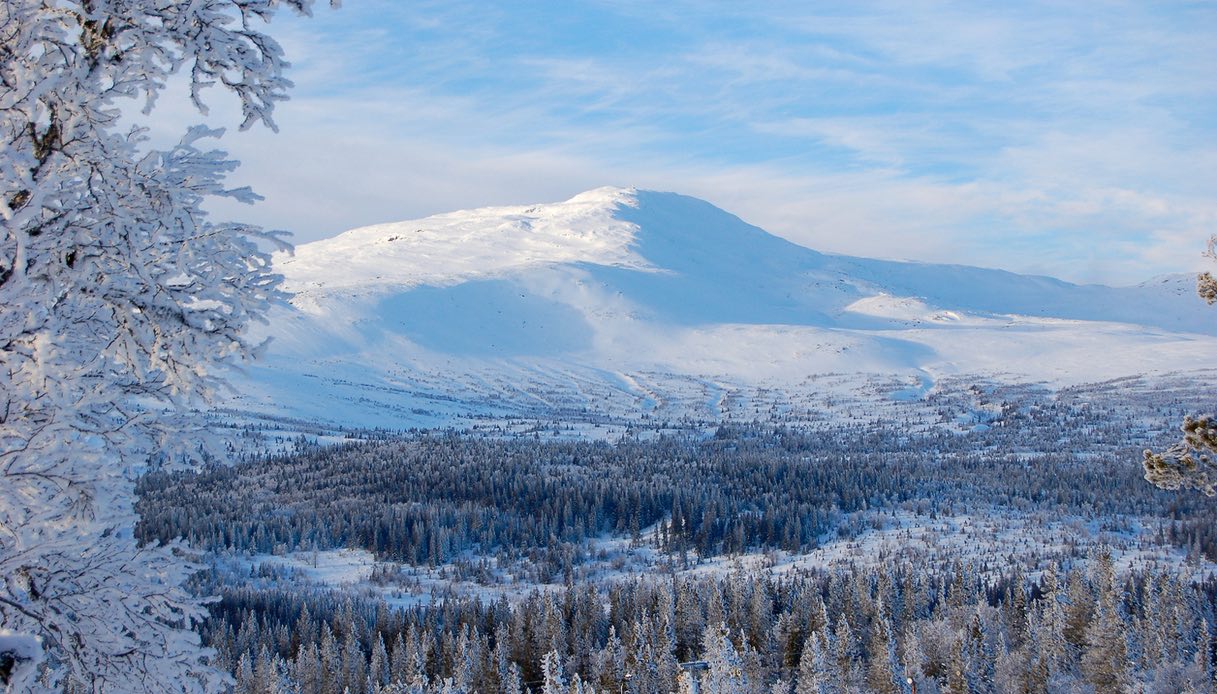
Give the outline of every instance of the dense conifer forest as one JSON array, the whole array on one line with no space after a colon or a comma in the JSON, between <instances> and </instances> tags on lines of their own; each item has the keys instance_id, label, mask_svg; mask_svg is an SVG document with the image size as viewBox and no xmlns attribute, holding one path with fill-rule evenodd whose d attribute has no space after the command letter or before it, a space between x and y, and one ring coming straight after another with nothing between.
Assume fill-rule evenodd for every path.
<instances>
[{"instance_id":1,"label":"dense conifer forest","mask_svg":"<svg viewBox=\"0 0 1217 694\"><path fill-rule=\"evenodd\" d=\"M526 552L544 581L559 571L571 572L594 538L608 533L636 537L647 528L658 547L686 564L691 557L775 549L804 551L827 539L851 536L875 518L861 511L901 511L930 517L1001 510L1101 518L1118 526L1125 518L1155 518L1164 540L1217 559L1216 513L1205 498L1160 492L1142 480L1138 444L1122 438L1101 446L1090 423L1082 420L1071 426L1049 427L1030 422L960 433L931 430L914 435L897 427L855 428L806 433L781 429L723 428L710 440L685 437L615 443L484 439L427 435L383 441L359 441L332 447L306 446L303 452L198 472L148 475L140 484L141 540L185 538L196 548L269 554L343 547L365 548L383 559L417 565L440 565L470 553L510 560Z\"/></svg>"},{"instance_id":2,"label":"dense conifer forest","mask_svg":"<svg viewBox=\"0 0 1217 694\"><path fill-rule=\"evenodd\" d=\"M1206 498L1159 491L1143 481L1138 452L1172 437L1153 423L1181 409L1179 401L1133 404L1095 390L988 403L986 420L960 425L951 401L938 402L942 421L932 427L911 419L805 428L735 423L684 435L641 431L616 442L473 436L452 433L368 434L326 447L301 439L293 452L189 472L147 474L140 482L141 541L183 538L215 557L238 557L237 563L216 561L196 579L196 591L220 595L204 634L243 694L271 692L667 692L792 692L1031 692L1213 692L1217 582L1179 562L1131 564L1097 546L1107 536L1147 544L1198 565L1217 556L1217 512ZM1069 518L1081 534L1096 530L1097 543L992 546L982 559L946 547L916 563L882 555L828 568L723 561L723 557L794 556L862 537L880 528L979 518L1035 519L1028 526ZM357 547L375 555L370 584L403 587L428 570L495 590L451 593L440 580L428 595L326 588L267 558ZM654 554L652 565L618 572L590 571L609 537Z\"/></svg>"},{"instance_id":3,"label":"dense conifer forest","mask_svg":"<svg viewBox=\"0 0 1217 694\"><path fill-rule=\"evenodd\" d=\"M914 682L918 692L1209 692L1214 684L1213 624L1217 613L1217 582L1189 583L1170 573L1137 573L1117 578L1109 556L1100 555L1086 568L1058 571L1055 566L1037 577L1014 572L983 583L971 567L959 564L942 573L908 565L837 572L753 573L685 577L662 575L605 585L585 584L530 594L517 602L449 598L425 607L393 611L381 603L331 592L304 592L268 570L232 586L215 574L200 577L201 589L223 592L205 633L223 665L235 673L238 693L297 692L320 694L404 692L691 692L691 677L708 693L781 692L906 692Z\"/></svg>"}]
</instances>

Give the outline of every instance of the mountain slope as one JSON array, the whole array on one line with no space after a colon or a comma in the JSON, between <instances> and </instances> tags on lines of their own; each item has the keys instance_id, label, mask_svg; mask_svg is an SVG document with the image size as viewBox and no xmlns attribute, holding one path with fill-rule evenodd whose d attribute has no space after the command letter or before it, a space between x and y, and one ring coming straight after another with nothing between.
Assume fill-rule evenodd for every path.
<instances>
[{"instance_id":1,"label":"mountain slope","mask_svg":"<svg viewBox=\"0 0 1217 694\"><path fill-rule=\"evenodd\" d=\"M974 373L1065 384L1212 364L1217 353L1217 320L1177 277L1131 287L1079 286L1053 279L969 267L895 262L822 254L775 237L703 201L670 193L604 188L556 204L475 210L359 229L303 247L277 262L296 298L274 314L266 334L275 338L268 361L253 370L233 406L265 410L284 402L300 416L403 425L496 413L608 409L651 411L714 392L787 390L821 373L854 373L911 378L921 393L943 375ZM701 400L696 408L712 416L725 405Z\"/></svg>"}]
</instances>

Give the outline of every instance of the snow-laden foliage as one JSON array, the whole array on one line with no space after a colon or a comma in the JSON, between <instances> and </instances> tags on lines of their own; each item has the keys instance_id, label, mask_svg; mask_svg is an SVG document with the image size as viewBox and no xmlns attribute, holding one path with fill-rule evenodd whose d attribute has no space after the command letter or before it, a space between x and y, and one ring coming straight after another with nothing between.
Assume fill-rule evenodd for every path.
<instances>
[{"instance_id":1,"label":"snow-laden foliage","mask_svg":"<svg viewBox=\"0 0 1217 694\"><path fill-rule=\"evenodd\" d=\"M1209 497L1217 495L1217 461L1213 457L1217 452L1217 420L1207 417L1187 417L1181 427L1184 433L1183 440L1161 453L1145 450L1143 464L1146 479L1160 488L1174 490L1185 488L1197 489Z\"/></svg>"},{"instance_id":2,"label":"snow-laden foliage","mask_svg":"<svg viewBox=\"0 0 1217 694\"><path fill-rule=\"evenodd\" d=\"M743 664L729 637L731 632L724 623L717 626L708 626L704 632L702 649L707 665L707 670L701 682L701 689L708 694L744 694L747 690L744 683Z\"/></svg>"},{"instance_id":3,"label":"snow-laden foliage","mask_svg":"<svg viewBox=\"0 0 1217 694\"><path fill-rule=\"evenodd\" d=\"M1187 417L1182 426L1184 439L1161 453L1145 450L1143 456L1143 465L1146 479L1159 488L1174 490L1190 488L1198 490L1210 497L1217 495L1217 461L1212 458L1217 452L1217 419L1205 416ZM1211 305L1217 302L1217 281L1210 272L1202 272L1197 279L1197 291L1200 297ZM1210 238L1206 255L1217 260L1217 235Z\"/></svg>"},{"instance_id":4,"label":"snow-laden foliage","mask_svg":"<svg viewBox=\"0 0 1217 694\"><path fill-rule=\"evenodd\" d=\"M532 592L514 601L445 595L431 604L400 609L356 591L305 589L288 576L209 574L223 595L204 631L245 694L359 694L521 691L521 679L533 692L650 694L654 692L847 694L917 693L1025 694L1029 692L1212 692L1217 674L1212 652L1217 583L1209 577L1198 584L1172 570L1117 572L1102 549L1088 563L1031 574L1015 570L982 580L975 565L947 568L901 563L823 571L658 574L600 585L590 582ZM657 664L677 659L684 665L665 670Z\"/></svg>"},{"instance_id":5,"label":"snow-laden foliage","mask_svg":"<svg viewBox=\"0 0 1217 694\"><path fill-rule=\"evenodd\" d=\"M141 99L147 115L172 74L188 73L195 104L204 111L201 92L217 84L238 95L246 126L271 122L274 105L287 97L283 53L277 43L254 27L283 6L307 13L313 0L196 0L188 3L135 0L5 0L0 6L0 560L0 626L10 641L20 635L42 644L40 657L19 658L6 681L11 686L69 687L101 691L199 691L216 689L224 679L213 671L189 626L203 615L202 605L177 587L192 568L166 547L138 547L133 538L132 474L151 459L179 460L217 445L183 426L183 415L221 384L224 364L255 352L242 331L278 297L278 281L257 241L276 237L251 226L208 222L199 205L210 195L255 200L249 189L225 190L222 177L235 166L222 152L200 149L200 140L220 133L204 127L191 128L176 146L162 151L150 148L143 129L120 130L122 100Z\"/></svg>"},{"instance_id":6,"label":"snow-laden foliage","mask_svg":"<svg viewBox=\"0 0 1217 694\"><path fill-rule=\"evenodd\" d=\"M1206 301L1210 305L1217 303L1217 278L1214 278L1211 272L1207 272L1200 273L1197 279L1197 291L1200 297ZM1210 258L1217 260L1217 234L1210 238L1207 250L1205 254Z\"/></svg>"}]
</instances>

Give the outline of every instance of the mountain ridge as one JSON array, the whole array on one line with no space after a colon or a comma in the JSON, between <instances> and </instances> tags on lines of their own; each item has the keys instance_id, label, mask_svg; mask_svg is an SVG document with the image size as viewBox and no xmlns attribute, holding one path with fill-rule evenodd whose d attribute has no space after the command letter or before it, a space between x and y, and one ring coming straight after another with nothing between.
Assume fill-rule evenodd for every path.
<instances>
[{"instance_id":1,"label":"mountain ridge","mask_svg":"<svg viewBox=\"0 0 1217 694\"><path fill-rule=\"evenodd\" d=\"M537 266L560 264L610 268L609 273L646 273L654 291L672 290L671 282L656 278L683 275L695 285L719 285L725 279L747 280L820 271L813 281L865 282L869 292L914 297L952 307L992 313L1121 322L1217 334L1217 321L1209 320L1200 306L1164 307L1160 298L1141 291L1165 283L1183 284L1185 275L1160 277L1131 286L1079 285L1051 277L955 264L884 260L821 253L773 235L703 201L678 194L608 187L586 192L558 204L483 208L355 229L330 239L303 245L293 257L279 257L277 264L287 277L286 289L306 296L320 289L367 289L381 285L389 287L450 286L472 280L501 279ZM324 272L319 256L329 265L340 259L351 269L346 275ZM1153 303L1136 313L1138 296ZM1098 300L1113 292L1121 299L1107 302ZM762 312L779 301L754 307Z\"/></svg>"},{"instance_id":2,"label":"mountain ridge","mask_svg":"<svg viewBox=\"0 0 1217 694\"><path fill-rule=\"evenodd\" d=\"M1182 278L1160 278L1131 287L1115 288L964 266L878 260L821 253L776 237L704 201L678 194L603 187L559 203L478 209L356 229L275 258L293 302L272 312L265 336L274 338L269 357L244 384L243 402L292 399L297 389L340 409L354 397L401 411L420 409L401 404L451 396L466 401L465 413L537 403L539 390L571 392L551 397L596 407L586 393L601 389L634 404L661 401L637 386L639 374L668 374L682 382L781 389L826 373L890 374L911 380L922 393L941 377L968 373L1061 384L1178 370L1215 362L1217 321L1199 298L1182 295ZM342 395L326 393L325 381L338 388Z\"/></svg>"}]
</instances>

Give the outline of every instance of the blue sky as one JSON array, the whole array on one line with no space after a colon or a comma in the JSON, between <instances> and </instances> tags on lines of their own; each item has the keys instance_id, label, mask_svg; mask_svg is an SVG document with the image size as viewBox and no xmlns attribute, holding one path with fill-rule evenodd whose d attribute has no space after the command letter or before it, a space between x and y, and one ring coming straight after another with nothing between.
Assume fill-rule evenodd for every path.
<instances>
[{"instance_id":1,"label":"blue sky","mask_svg":"<svg viewBox=\"0 0 1217 694\"><path fill-rule=\"evenodd\" d=\"M269 29L286 47L297 87L277 115L281 132L229 133L222 145L244 164L233 181L251 185L267 199L254 208L216 207L219 214L295 232L300 243L356 226L484 205L556 201L601 185L632 185L699 196L776 234L822 251L887 258L963 263L1053 275L1080 282L1133 283L1157 274L1202 269L1204 244L1217 227L1217 5L1212 2L764 2L403 2L399 0L348 0L340 11L319 8L312 19L277 18ZM217 95L211 123L236 120ZM199 120L170 104L158 118Z\"/></svg>"}]
</instances>

